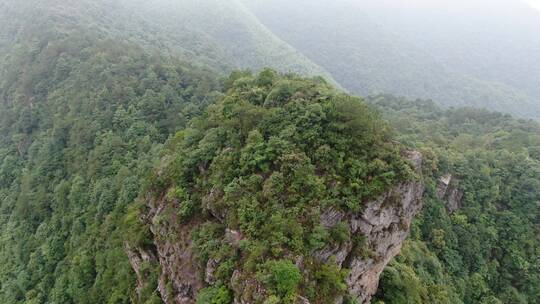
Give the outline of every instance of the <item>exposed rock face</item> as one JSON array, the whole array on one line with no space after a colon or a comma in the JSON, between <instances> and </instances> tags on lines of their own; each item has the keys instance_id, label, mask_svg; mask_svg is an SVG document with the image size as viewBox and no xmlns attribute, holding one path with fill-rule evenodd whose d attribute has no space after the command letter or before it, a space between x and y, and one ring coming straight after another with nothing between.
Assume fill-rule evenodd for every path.
<instances>
[{"instance_id":1,"label":"exposed rock face","mask_svg":"<svg viewBox=\"0 0 540 304\"><path fill-rule=\"evenodd\" d=\"M317 257L325 261L332 259L338 265L350 270L347 282L349 294L357 297L360 303L369 303L372 296L376 293L381 273L390 260L400 252L402 244L409 232L410 225L413 218L421 208L421 200L424 190L424 185L420 182L408 182L397 186L376 200L366 203L363 212L356 214L332 210L327 210L322 216L321 220L325 226L332 227L340 222L347 222L353 235L363 235L363 244L354 244L354 240L345 243L335 247L329 247L317 253ZM337 299L335 303L342 303L342 299Z\"/></svg>"},{"instance_id":2,"label":"exposed rock face","mask_svg":"<svg viewBox=\"0 0 540 304\"><path fill-rule=\"evenodd\" d=\"M191 238L191 232L197 223L193 222L179 226L180 221L173 212L176 202L171 203L163 197L158 199L149 199L147 203L150 211L142 220L150 224L150 229L154 236L154 248L144 249L126 247L130 261L137 275L138 281L138 286L145 286L145 277L141 275L141 265L139 261L145 259L139 257L148 257L148 261L157 261L162 270L158 280L158 290L164 303L185 304L194 304L197 292L204 286L203 277L204 270L200 269L194 255ZM213 274L212 270L207 270L205 279L211 280Z\"/></svg>"},{"instance_id":3,"label":"exposed rock face","mask_svg":"<svg viewBox=\"0 0 540 304\"><path fill-rule=\"evenodd\" d=\"M463 196L463 192L458 188L459 180L454 177L450 174L446 174L440 178L438 183L437 190L437 197L445 202L446 208L448 213L452 213L462 207L461 202Z\"/></svg>"},{"instance_id":4,"label":"exposed rock face","mask_svg":"<svg viewBox=\"0 0 540 304\"><path fill-rule=\"evenodd\" d=\"M402 244L409 232L410 225L413 218L421 208L424 186L421 181L409 181L397 185L376 199L363 204L363 209L357 212L328 209L321 213L321 223L329 229L342 222L348 225L351 236L350 240L337 244L330 244L325 248L315 253L315 257L321 261L335 263L341 268L349 268L349 275L346 281L349 294L357 298L360 303L370 303L371 297L376 293L381 273L390 260L400 252ZM195 220L191 223L180 225L165 198L147 200L150 211L144 220L150 224L154 239L155 248L148 252L139 248L126 247L131 262L139 280L139 286L144 286L145 275L141 273L141 260L156 260L161 266L161 274L158 284L158 289L164 302L178 304L194 304L197 293L205 284L214 282L214 271L219 262L211 259L202 270L195 259L190 236L193 229L199 224ZM263 294L263 288L255 279L245 277L240 270L235 270L231 279L231 285L235 295L235 303L250 304L251 300L245 300L242 296L248 289ZM244 236L238 231L228 229L224 232L225 238L230 245L237 248ZM410 159L419 172L423 160L419 152L407 152L406 157ZM297 267L303 269L304 257L300 256L295 259ZM298 303L310 304L306 298L299 296ZM343 303L343 298L337 298L335 304ZM219 221L219 212L211 212Z\"/></svg>"},{"instance_id":5,"label":"exposed rock face","mask_svg":"<svg viewBox=\"0 0 540 304\"><path fill-rule=\"evenodd\" d=\"M140 248L136 248L132 247L126 242L124 244L125 250L127 254L132 267L136 273L137 281L136 293L139 295L146 286L148 279L149 274L144 271L145 267L144 266L145 263L149 264L156 263L157 259L154 254L154 250L150 249L148 250L144 250Z\"/></svg>"},{"instance_id":6,"label":"exposed rock face","mask_svg":"<svg viewBox=\"0 0 540 304\"><path fill-rule=\"evenodd\" d=\"M350 241L340 245L326 248L317 253L318 257L326 262L331 258L338 266L351 270L347 279L348 293L356 298L361 303L370 303L372 297L377 291L380 275L390 260L400 252L403 242L409 234L410 226L414 217L420 210L422 206L422 199L425 188L421 181L410 181L398 185L378 198L364 204L364 209L358 213L347 213L330 209L322 214L321 221L327 227L332 227L341 222L347 223L353 237ZM422 156L419 152L407 151L404 156L408 158L414 166L418 174L421 172ZM362 240L362 244L354 243L359 236ZM342 303L343 299L339 298L334 302Z\"/></svg>"}]
</instances>

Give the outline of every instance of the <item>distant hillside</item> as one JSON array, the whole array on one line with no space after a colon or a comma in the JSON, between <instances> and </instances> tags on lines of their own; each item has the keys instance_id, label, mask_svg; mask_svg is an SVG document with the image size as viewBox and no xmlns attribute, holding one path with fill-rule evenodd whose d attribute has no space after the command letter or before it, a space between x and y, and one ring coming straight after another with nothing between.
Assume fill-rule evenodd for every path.
<instances>
[{"instance_id":1,"label":"distant hillside","mask_svg":"<svg viewBox=\"0 0 540 304\"><path fill-rule=\"evenodd\" d=\"M259 69L264 67L273 66L284 72L294 72L312 75L329 75L323 70L293 48L281 40L270 31L238 0L229 1L209 0L196 1L184 0L177 1L169 0L161 0L159 1L124 1L127 6L131 6L134 11L144 14L143 18L150 24L162 28L166 34L179 39L177 44L194 52L199 56L204 56L215 49L220 50L225 57L234 68L241 68Z\"/></svg>"},{"instance_id":2,"label":"distant hillside","mask_svg":"<svg viewBox=\"0 0 540 304\"><path fill-rule=\"evenodd\" d=\"M275 34L295 47L311 59L325 68L347 89L357 94L366 95L389 93L415 98L431 98L446 106L466 106L483 107L531 118L540 118L540 14L520 1L454 1L441 8L441 2L384 0L380 1L326 1L245 0L264 24L273 30Z\"/></svg>"},{"instance_id":3,"label":"distant hillside","mask_svg":"<svg viewBox=\"0 0 540 304\"><path fill-rule=\"evenodd\" d=\"M9 0L0 4L0 23L3 29L0 34L0 47L10 45L10 39L39 39L28 36L36 33L27 29L32 28L41 32L56 32L56 35L67 35L75 29L83 29L96 31L103 37L114 39L125 39L142 47L148 52L154 51L180 58L191 64L209 67L219 72L229 72L235 69L251 69L258 70L264 67L272 67L283 72L291 72L315 76L322 76L336 85L330 74L274 35L239 1L230 1L226 3L214 0L192 1L187 0L179 1L164 0L142 1L138 0L132 1L123 0L115 2L100 0L62 1L52 0L21 3L17 1ZM21 37L21 31L25 31L27 36ZM25 24L30 19L32 24Z\"/></svg>"}]
</instances>

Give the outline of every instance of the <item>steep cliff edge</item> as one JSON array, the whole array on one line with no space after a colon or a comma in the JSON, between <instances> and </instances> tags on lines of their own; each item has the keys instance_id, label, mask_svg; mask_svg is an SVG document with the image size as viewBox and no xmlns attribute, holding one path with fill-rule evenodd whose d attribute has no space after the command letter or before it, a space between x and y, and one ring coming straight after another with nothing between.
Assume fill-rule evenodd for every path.
<instances>
[{"instance_id":1,"label":"steep cliff edge","mask_svg":"<svg viewBox=\"0 0 540 304\"><path fill-rule=\"evenodd\" d=\"M455 177L450 174L447 174L440 177L438 181L436 194L438 198L444 202L448 213L452 213L461 208L462 206L463 191L459 187L459 180Z\"/></svg>"},{"instance_id":2,"label":"steep cliff edge","mask_svg":"<svg viewBox=\"0 0 540 304\"><path fill-rule=\"evenodd\" d=\"M373 201L366 202L364 210L360 213L346 213L330 210L324 213L322 220L325 226L330 227L344 221L348 224L353 235L363 238L363 248L358 248L359 244L351 242L342 245L338 248L329 248L319 253L318 257L328 260L332 260L343 268L349 269L349 274L346 281L349 294L356 298L361 303L370 303L371 297L376 293L381 273L392 258L399 254L404 240L408 236L411 223L414 217L421 209L424 186L419 180L400 184ZM342 299L338 299L335 303L343 303ZM417 160L422 157L416 154Z\"/></svg>"}]
</instances>

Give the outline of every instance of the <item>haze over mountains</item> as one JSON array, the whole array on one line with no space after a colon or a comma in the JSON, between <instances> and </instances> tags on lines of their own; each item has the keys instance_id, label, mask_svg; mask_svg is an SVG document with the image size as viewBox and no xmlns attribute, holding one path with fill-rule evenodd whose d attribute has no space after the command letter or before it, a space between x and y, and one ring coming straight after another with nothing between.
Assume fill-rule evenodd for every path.
<instances>
[{"instance_id":1,"label":"haze over mountains","mask_svg":"<svg viewBox=\"0 0 540 304\"><path fill-rule=\"evenodd\" d=\"M284 40L301 51L316 63L327 69L343 86L353 92L364 95L386 92L416 98L431 98L446 106L475 106L512 113L524 117L540 118L540 15L524 1L501 0L493 1L476 0L470 1L414 1L398 0L376 1L306 1L248 1L261 21Z\"/></svg>"},{"instance_id":2,"label":"haze over mountains","mask_svg":"<svg viewBox=\"0 0 540 304\"><path fill-rule=\"evenodd\" d=\"M212 0L194 1L184 0L124 1L112 2L99 0L92 2L41 2L41 13L33 22L63 18L80 26L109 31L114 36L123 36L156 51L170 53L192 62L203 63L217 71L230 71L236 68L258 69L269 66L281 71L323 76L331 82L355 94L368 95L387 93L414 98L430 98L445 106L474 106L505 112L528 118L540 118L540 13L534 9L534 1L527 2L515 0L432 1L392 0L381 1L323 0L314 1L252 0L216 1ZM21 7L10 9L8 0L2 5L5 16L16 14ZM5 31L25 21L22 17L18 21L5 25Z\"/></svg>"},{"instance_id":3,"label":"haze over mountains","mask_svg":"<svg viewBox=\"0 0 540 304\"><path fill-rule=\"evenodd\" d=\"M324 75L331 78L327 73L270 32L238 1L221 2L212 0L196 1L179 1L167 0L145 1L83 1L40 1L33 4L20 4L15 1L5 1L1 4L4 23L4 34L16 35L25 23L31 22L42 26L41 31L57 31L65 35L76 29L89 29L109 36L113 39L125 39L144 46L151 50L166 53L183 58L187 61L202 63L219 71L229 71L233 69L244 68L260 69L269 65L281 70L316 75ZM21 17L32 13L32 21ZM20 16L17 20L10 21L13 16ZM10 37L3 34L4 39Z\"/></svg>"}]
</instances>

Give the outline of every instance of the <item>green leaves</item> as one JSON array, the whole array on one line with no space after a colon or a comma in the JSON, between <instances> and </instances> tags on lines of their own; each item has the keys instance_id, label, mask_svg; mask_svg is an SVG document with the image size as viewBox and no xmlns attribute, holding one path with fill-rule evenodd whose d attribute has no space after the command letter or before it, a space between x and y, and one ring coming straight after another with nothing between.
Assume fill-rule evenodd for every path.
<instances>
[{"instance_id":1,"label":"green leaves","mask_svg":"<svg viewBox=\"0 0 540 304\"><path fill-rule=\"evenodd\" d=\"M411 177L409 165L400 156L399 146L386 144L387 130L376 114L360 100L334 91L323 82L291 76L283 76L266 69L257 76L246 73L234 73L227 82L228 92L220 101L208 108L201 118L192 120L189 127L169 141L166 159L172 159L163 170L161 184L154 195L161 196L162 189L170 188L168 196L174 197L179 201L178 212L204 222L195 231L193 237L202 267L210 258L241 272L245 280L254 279L265 286L267 292L250 294L245 301L256 301L264 299L269 303L293 303L296 299L296 293L316 283L318 292L312 295L330 301L336 296L344 293L345 272L326 264L316 268L309 268L302 273L290 260L290 256L309 256L315 250L323 248L328 242L341 243L348 241L351 237L348 225L339 224L328 231L320 224L320 210L329 207L358 210L364 200L378 195L397 182ZM233 229L243 236L239 246L225 259L224 248L228 248L223 229ZM220 282L227 284L231 281L224 276ZM202 206L201 210L187 208L191 206ZM309 282L303 282L305 273Z\"/></svg>"},{"instance_id":2,"label":"green leaves","mask_svg":"<svg viewBox=\"0 0 540 304\"><path fill-rule=\"evenodd\" d=\"M299 285L302 281L302 276L298 267L288 260L280 260L278 261L268 261L263 267L263 271L260 275L267 286L277 294L281 298L283 303L294 303Z\"/></svg>"},{"instance_id":3,"label":"green leaves","mask_svg":"<svg viewBox=\"0 0 540 304\"><path fill-rule=\"evenodd\" d=\"M317 265L313 275L314 277L313 287L317 296L316 295L316 299L322 303L331 302L336 295L342 295L347 290L347 286L345 282L348 272L344 269L339 269L337 265L328 263L322 263L324 264Z\"/></svg>"},{"instance_id":4,"label":"green leaves","mask_svg":"<svg viewBox=\"0 0 540 304\"><path fill-rule=\"evenodd\" d=\"M534 235L538 228L539 209L536 203L540 198L536 180L540 180L540 163L524 151L535 151L540 127L537 122L513 119L508 115L469 108L442 110L430 101L413 101L387 96L374 98L376 103L394 128L401 141L420 149L424 156L424 181L428 187L428 193L423 210L413 227L415 241L406 243L399 261L386 270L381 281L381 298L388 302L405 303L416 294L426 294L417 303L515 303L536 302L540 300L534 286L539 279L539 271L530 268L538 259L538 239ZM447 209L447 198L440 200L435 195L440 176L451 172L460 192L464 194L459 204L460 208L450 215ZM402 281L411 280L410 285L402 286Z\"/></svg>"},{"instance_id":5,"label":"green leaves","mask_svg":"<svg viewBox=\"0 0 540 304\"><path fill-rule=\"evenodd\" d=\"M232 300L231 292L224 286L218 287L209 287L201 289L198 294L196 301L196 304L231 304Z\"/></svg>"},{"instance_id":6,"label":"green leaves","mask_svg":"<svg viewBox=\"0 0 540 304\"><path fill-rule=\"evenodd\" d=\"M141 221L142 204L133 204L142 189L146 189L145 180L169 135L186 126L187 117L197 114L217 96L218 80L209 73L186 66L169 57L148 54L139 47L121 39L112 41L90 29L83 30L77 25L62 34L51 24L53 18L46 18L47 22L28 28L20 27L25 34L18 41L21 52L14 52L1 65L2 100L0 104L0 203L2 211L0 246L13 249L0 253L0 282L14 281L21 272L21 284L7 284L0 286L0 303L131 303L136 278L124 252L124 242L129 241L132 246L149 246L152 232ZM181 218L190 218L197 206L183 196L178 212ZM214 158L212 145L200 150L200 159ZM142 297L156 299L155 288ZM219 138L219 134L209 139Z\"/></svg>"}]
</instances>

